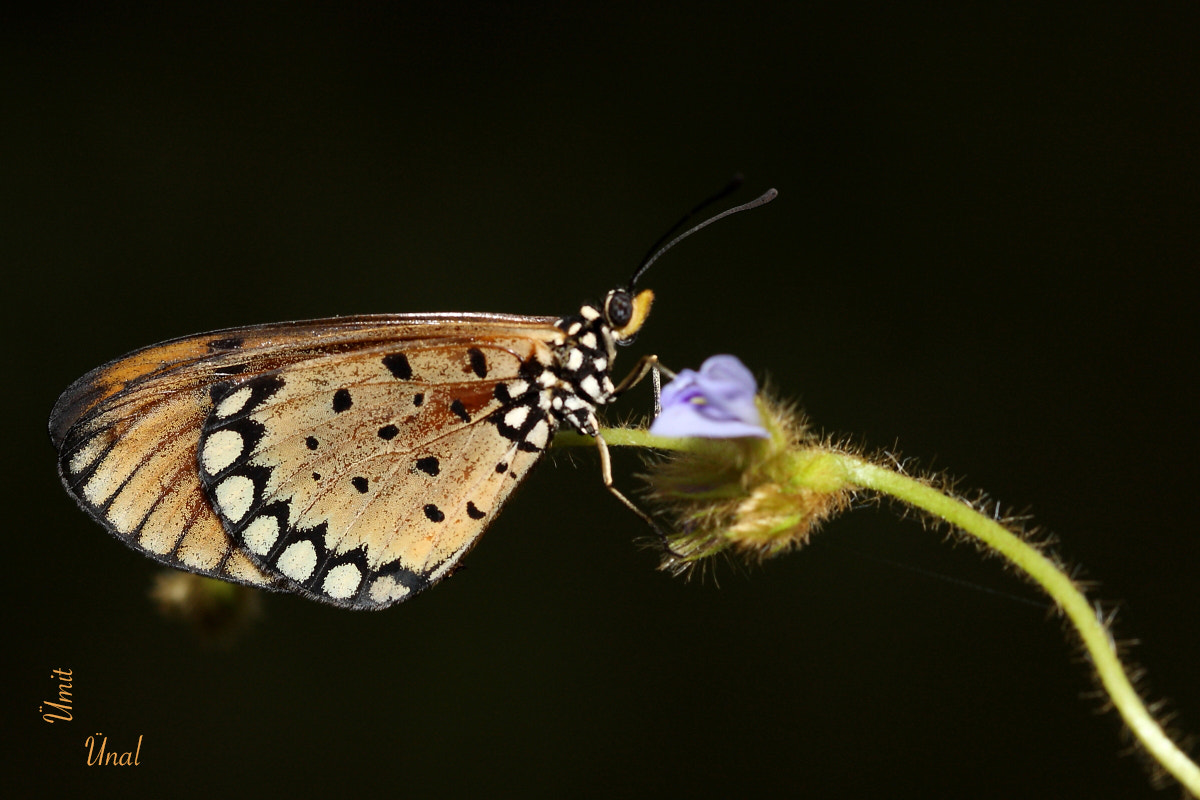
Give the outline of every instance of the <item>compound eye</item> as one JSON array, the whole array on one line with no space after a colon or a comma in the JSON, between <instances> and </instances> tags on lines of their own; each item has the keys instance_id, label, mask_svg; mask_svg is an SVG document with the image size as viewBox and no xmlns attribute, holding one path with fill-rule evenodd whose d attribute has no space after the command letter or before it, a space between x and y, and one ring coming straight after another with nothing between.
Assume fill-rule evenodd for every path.
<instances>
[{"instance_id":1,"label":"compound eye","mask_svg":"<svg viewBox=\"0 0 1200 800\"><path fill-rule=\"evenodd\" d=\"M605 302L605 315L608 322L611 327L618 330L624 329L632 319L634 311L633 299L629 293L623 289L610 292Z\"/></svg>"},{"instance_id":2,"label":"compound eye","mask_svg":"<svg viewBox=\"0 0 1200 800\"><path fill-rule=\"evenodd\" d=\"M619 344L629 344L643 326L649 313L654 297L653 292L647 289L640 291L633 297L627 289L615 289L606 296L604 313L615 341Z\"/></svg>"}]
</instances>

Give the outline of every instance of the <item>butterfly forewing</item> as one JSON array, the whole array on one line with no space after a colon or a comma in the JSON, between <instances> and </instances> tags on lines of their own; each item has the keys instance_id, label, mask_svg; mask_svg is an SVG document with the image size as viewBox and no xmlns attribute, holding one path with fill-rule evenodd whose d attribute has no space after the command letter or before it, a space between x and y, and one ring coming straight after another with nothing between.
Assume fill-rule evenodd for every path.
<instances>
[{"instance_id":1,"label":"butterfly forewing","mask_svg":"<svg viewBox=\"0 0 1200 800\"><path fill-rule=\"evenodd\" d=\"M249 410L233 404L259 400L239 389L257 384L263 390L273 377L311 367L307 400L296 399L302 413L294 422L284 413L268 419L276 447L258 449L265 459L296 482L303 473L289 460L309 434L289 438L289 426L312 426L320 411L306 406L322 398L314 387L323 380L328 398L338 394L337 380L365 382L353 418L362 424L403 410L373 407L392 398L392 391L376 391L360 370L369 362L379 365L383 356L403 349L412 364L426 348L455 351L454 365L478 393L460 392L464 404L514 375L515 358L502 359L499 346L483 378L477 372L466 342L515 341L528 347L562 337L553 319L505 315L449 314L350 317L223 330L179 339L138 350L88 373L62 393L50 417L50 433L59 453L60 475L79 505L123 542L166 564L215 577L272 588L287 588L289 578L261 569L227 531L204 490L201 436L205 421L215 417L223 400L229 420ZM348 466L367 454L358 452L361 442L324 433L329 446L347 451L337 462ZM476 448L482 426L463 423L429 446L466 436ZM423 379L414 373L410 381L392 375L402 408L406 391L411 404ZM426 563L413 572L428 584L446 573ZM511 436L487 437L488 451L513 449ZM347 366L344 374L329 376L320 368L340 359ZM429 397L447 392L453 382L440 375ZM446 495L446 505L473 503L471 497ZM398 583L382 604L400 599L405 593ZM321 513L320 500L314 494L307 509L310 515ZM350 568L339 571L330 585L345 585ZM473 507L490 518L499 502L490 508ZM502 483L496 486L499 501L508 493ZM416 563L414 553L405 553L407 565ZM420 437L409 431L405 441L414 442ZM329 594L319 599L346 604ZM368 591L361 604L375 604ZM374 431L375 442L387 443ZM400 554L396 544L387 553Z\"/></svg>"},{"instance_id":2,"label":"butterfly forewing","mask_svg":"<svg viewBox=\"0 0 1200 800\"><path fill-rule=\"evenodd\" d=\"M543 431L530 437L508 437L500 432L514 407L525 422L536 423L539 411L496 389L498 384L512 387L523 371L537 370L552 357L546 343L536 338L495 332L488 337L419 339L333 355L219 387L199 445L200 474L214 508L236 544L267 572L288 578L291 589L323 601L355 607L380 607L405 598L442 578L473 545L517 482L539 456L553 430L553 421L542 415Z\"/></svg>"}]
</instances>

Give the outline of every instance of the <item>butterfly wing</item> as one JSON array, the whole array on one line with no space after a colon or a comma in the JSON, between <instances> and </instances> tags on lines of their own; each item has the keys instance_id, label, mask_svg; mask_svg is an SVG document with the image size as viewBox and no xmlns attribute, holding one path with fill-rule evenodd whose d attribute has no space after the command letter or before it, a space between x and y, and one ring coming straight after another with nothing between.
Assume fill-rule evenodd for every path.
<instances>
[{"instance_id":1,"label":"butterfly wing","mask_svg":"<svg viewBox=\"0 0 1200 800\"><path fill-rule=\"evenodd\" d=\"M545 417L542 436L505 436L501 431L507 405L495 392L498 382L517 378L525 364L540 364L550 355L547 345L535 338L498 333L486 337L426 339L326 357L223 386L200 433L200 476L214 508L237 546L265 571L289 579L289 589L321 601L357 608L380 608L402 600L442 579L474 544L517 482L540 456L554 427Z\"/></svg>"},{"instance_id":2,"label":"butterfly wing","mask_svg":"<svg viewBox=\"0 0 1200 800\"><path fill-rule=\"evenodd\" d=\"M355 353L406 351L416 354L436 340L464 351L463 341L501 337L534 349L557 334L552 319L501 315L449 314L350 317L232 329L182 338L139 350L92 371L74 383L57 401L50 419L50 434L59 452L59 470L65 486L82 508L124 543L167 565L223 579L271 588L289 588L289 578L264 570L228 534L205 491L198 464L202 431L219 400L237 396L237 386L300 369L311 378L321 374L321 364L351 364ZM497 367L478 379L477 389L493 388L507 376ZM279 411L273 424L280 430L289 423L287 414ZM276 456L285 465L286 448ZM340 439L338 446L349 447L351 443Z\"/></svg>"}]
</instances>

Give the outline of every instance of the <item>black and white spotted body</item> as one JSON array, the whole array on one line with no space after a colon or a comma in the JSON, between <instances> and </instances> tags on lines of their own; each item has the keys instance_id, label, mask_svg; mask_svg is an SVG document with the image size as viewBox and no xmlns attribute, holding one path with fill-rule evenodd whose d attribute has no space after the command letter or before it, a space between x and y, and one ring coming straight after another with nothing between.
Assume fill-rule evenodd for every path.
<instances>
[{"instance_id":1,"label":"black and white spotted body","mask_svg":"<svg viewBox=\"0 0 1200 800\"><path fill-rule=\"evenodd\" d=\"M591 303L583 305L577 314L556 320L554 326L562 332L561 340L552 342L549 353L541 352L523 366L519 379L497 384L496 397L504 405L491 415L502 436L517 443L519 448L530 452L544 450L548 441L560 426L565 425L587 436L597 436L596 408L616 400L615 388L610 372L618 340L608 316Z\"/></svg>"}]
</instances>

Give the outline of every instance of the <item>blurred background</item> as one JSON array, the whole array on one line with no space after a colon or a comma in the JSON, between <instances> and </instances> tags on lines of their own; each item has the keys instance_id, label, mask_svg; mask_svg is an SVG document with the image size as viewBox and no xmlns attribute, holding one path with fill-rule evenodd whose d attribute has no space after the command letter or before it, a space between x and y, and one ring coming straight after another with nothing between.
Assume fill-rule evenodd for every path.
<instances>
[{"instance_id":1,"label":"blurred background","mask_svg":"<svg viewBox=\"0 0 1200 800\"><path fill-rule=\"evenodd\" d=\"M563 454L537 469L453 580L387 613L346 613L282 594L264 597L261 618L233 645L215 648L156 612L146 595L157 567L107 536L60 489L44 424L56 395L83 372L130 349L179 335L241 324L374 312L469 310L561 315L626 279L651 242L686 209L743 170L746 200L775 185L776 203L710 228L665 256L645 279L659 300L639 343L617 365L653 351L676 370L731 351L826 430L905 454L1034 517L1120 610L1115 631L1146 669L1151 699L1170 698L1179 727L1200 734L1200 543L1196 522L1197 257L1200 253L1200 109L1194 4L977 4L923 11L892 4L461 5L451 2L416 8L393 3L240 5L229 10L153 5L38 7L0 27L4 106L0 245L7 278L7 626L15 646L4 740L23 763L7 772L22 794L91 791L183 796L274 794L613 796L1159 797L1093 686L1074 644L1035 593L1002 567L883 507L836 519L802 552L690 584L656 572L638 520L603 492L593 452ZM36 715L56 666L75 671L75 722L47 725ZM100 731L121 751L143 736L140 767L85 768L84 738ZM635 391L611 419L647 413L650 395ZM619 454L618 484L636 488L637 456Z\"/></svg>"}]
</instances>

